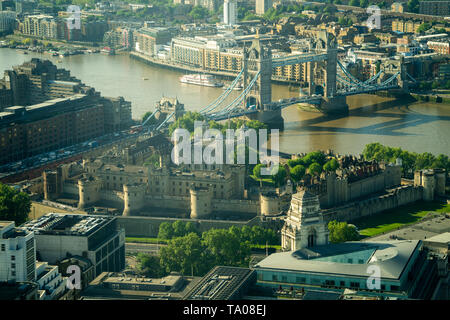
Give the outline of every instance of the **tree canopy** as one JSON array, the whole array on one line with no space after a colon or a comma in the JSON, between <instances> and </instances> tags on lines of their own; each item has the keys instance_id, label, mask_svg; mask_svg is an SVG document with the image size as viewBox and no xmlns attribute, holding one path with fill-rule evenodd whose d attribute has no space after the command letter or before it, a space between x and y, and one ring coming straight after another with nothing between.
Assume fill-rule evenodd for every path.
<instances>
[{"instance_id":1,"label":"tree canopy","mask_svg":"<svg viewBox=\"0 0 450 320\"><path fill-rule=\"evenodd\" d=\"M359 233L354 225L348 224L345 222L339 222L334 220L329 222L328 227L330 233L329 238L330 242L335 243L339 243L349 241L356 241L360 239Z\"/></svg>"},{"instance_id":2,"label":"tree canopy","mask_svg":"<svg viewBox=\"0 0 450 320\"><path fill-rule=\"evenodd\" d=\"M303 165L299 164L290 170L290 175L293 181L295 182L299 182L304 176L306 172L306 169Z\"/></svg>"},{"instance_id":3,"label":"tree canopy","mask_svg":"<svg viewBox=\"0 0 450 320\"><path fill-rule=\"evenodd\" d=\"M31 207L31 201L29 195L23 192L21 192L7 185L0 183L0 220L14 221L17 227L22 224L27 220Z\"/></svg>"},{"instance_id":4,"label":"tree canopy","mask_svg":"<svg viewBox=\"0 0 450 320\"><path fill-rule=\"evenodd\" d=\"M437 156L427 152L420 154L403 150L400 148L385 146L379 143L372 143L366 145L363 151L363 155L366 160L374 160L395 163L397 158L402 160L403 176L412 176L413 171L432 168L442 168L449 172L450 168L450 163L448 155L441 154Z\"/></svg>"}]
</instances>

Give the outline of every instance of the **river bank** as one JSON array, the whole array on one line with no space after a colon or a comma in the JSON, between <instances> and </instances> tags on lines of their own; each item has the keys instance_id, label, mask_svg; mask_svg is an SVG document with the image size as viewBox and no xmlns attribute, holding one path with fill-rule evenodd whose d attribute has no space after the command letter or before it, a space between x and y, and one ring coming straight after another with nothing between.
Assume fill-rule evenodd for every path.
<instances>
[{"instance_id":1,"label":"river bank","mask_svg":"<svg viewBox=\"0 0 450 320\"><path fill-rule=\"evenodd\" d=\"M366 144L375 142L419 153L428 152L435 154L445 153L450 156L450 108L445 104L406 100L393 103L394 98L375 95L364 94L347 97L349 116L334 116L302 111L293 106L283 109L284 131L279 132L279 150L286 153L297 153L331 149L340 154L360 154ZM156 102L163 96L176 98L185 105L186 111L198 111L212 102L223 93L224 89L183 84L178 81L183 72L152 66L130 58L126 55L83 54L62 58L31 52L25 55L13 49L3 48L0 52L0 72L11 69L15 65L19 65L33 57L50 60L60 68L70 70L71 74L87 85L93 87L104 96L109 97L121 96L132 103L133 119L140 119L147 111L154 111ZM272 84L272 101L299 96L299 90L289 90L289 86L285 85ZM240 91L233 91L223 103L228 105L239 95Z\"/></svg>"}]
</instances>

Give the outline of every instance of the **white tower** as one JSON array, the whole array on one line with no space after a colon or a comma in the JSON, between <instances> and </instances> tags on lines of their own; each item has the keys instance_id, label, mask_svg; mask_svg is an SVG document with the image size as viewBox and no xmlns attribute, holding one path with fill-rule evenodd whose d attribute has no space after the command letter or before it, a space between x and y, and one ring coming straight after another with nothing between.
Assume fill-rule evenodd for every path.
<instances>
[{"instance_id":1,"label":"white tower","mask_svg":"<svg viewBox=\"0 0 450 320\"><path fill-rule=\"evenodd\" d=\"M235 25L237 21L237 4L236 0L225 0L224 3L223 9L224 19L224 24L231 25Z\"/></svg>"},{"instance_id":2,"label":"white tower","mask_svg":"<svg viewBox=\"0 0 450 320\"><path fill-rule=\"evenodd\" d=\"M312 247L318 245L324 245L328 243L328 238L329 232L326 222L324 222L320 207L318 196L304 190L292 195L291 205L286 220L281 232L282 238L282 249L286 251L293 251L308 247Z\"/></svg>"}]
</instances>

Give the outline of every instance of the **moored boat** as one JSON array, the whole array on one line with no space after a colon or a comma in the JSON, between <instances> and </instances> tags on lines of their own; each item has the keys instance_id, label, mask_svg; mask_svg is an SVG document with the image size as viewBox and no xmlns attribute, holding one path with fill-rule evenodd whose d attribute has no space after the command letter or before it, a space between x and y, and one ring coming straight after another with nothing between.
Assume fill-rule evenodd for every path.
<instances>
[{"instance_id":1,"label":"moored boat","mask_svg":"<svg viewBox=\"0 0 450 320\"><path fill-rule=\"evenodd\" d=\"M222 87L223 83L216 81L213 76L209 75L197 74L191 74L189 75L185 75L181 77L180 78L180 82L190 84L212 87Z\"/></svg>"}]
</instances>

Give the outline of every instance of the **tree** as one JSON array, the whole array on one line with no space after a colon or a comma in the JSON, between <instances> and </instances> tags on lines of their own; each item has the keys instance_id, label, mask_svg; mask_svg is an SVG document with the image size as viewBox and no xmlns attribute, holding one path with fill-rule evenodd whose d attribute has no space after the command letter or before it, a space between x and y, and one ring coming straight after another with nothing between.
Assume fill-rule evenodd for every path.
<instances>
[{"instance_id":1,"label":"tree","mask_svg":"<svg viewBox=\"0 0 450 320\"><path fill-rule=\"evenodd\" d=\"M417 13L419 12L419 0L409 0L407 3L407 8L408 12Z\"/></svg>"},{"instance_id":2,"label":"tree","mask_svg":"<svg viewBox=\"0 0 450 320\"><path fill-rule=\"evenodd\" d=\"M15 189L7 185L0 183L0 220L10 221L14 221L17 226L21 225L27 220L31 207L31 201L29 195L25 193Z\"/></svg>"},{"instance_id":3,"label":"tree","mask_svg":"<svg viewBox=\"0 0 450 320\"><path fill-rule=\"evenodd\" d=\"M155 256L142 253L138 253L137 258L138 265L138 269L140 273L147 277L155 278L159 278L165 276L166 274L162 268L160 264L160 260L159 258Z\"/></svg>"},{"instance_id":4,"label":"tree","mask_svg":"<svg viewBox=\"0 0 450 320\"><path fill-rule=\"evenodd\" d=\"M325 163L326 159L326 158L325 154L320 151L309 152L302 160L306 166L310 166L313 163L317 163L321 165L321 166Z\"/></svg>"},{"instance_id":5,"label":"tree","mask_svg":"<svg viewBox=\"0 0 450 320\"><path fill-rule=\"evenodd\" d=\"M233 233L225 229L211 229L203 233L202 238L203 242L214 261L214 265L237 266L244 267L248 265L250 254L250 248L248 242L243 242Z\"/></svg>"},{"instance_id":6,"label":"tree","mask_svg":"<svg viewBox=\"0 0 450 320\"><path fill-rule=\"evenodd\" d=\"M432 27L430 23L425 22L423 23L418 27L417 32L418 33L423 33L428 30Z\"/></svg>"},{"instance_id":7,"label":"tree","mask_svg":"<svg viewBox=\"0 0 450 320\"><path fill-rule=\"evenodd\" d=\"M159 227L158 238L163 239L172 239L173 235L174 237L174 232L172 224L168 222L162 222Z\"/></svg>"},{"instance_id":8,"label":"tree","mask_svg":"<svg viewBox=\"0 0 450 320\"><path fill-rule=\"evenodd\" d=\"M189 16L195 20L201 20L206 18L209 14L208 10L206 8L199 6L195 6L191 11L189 14Z\"/></svg>"},{"instance_id":9,"label":"tree","mask_svg":"<svg viewBox=\"0 0 450 320\"><path fill-rule=\"evenodd\" d=\"M326 162L324 166L323 165L323 170L326 171L330 172L335 171L339 168L339 164L337 160L333 158L333 159L329 160L331 161Z\"/></svg>"},{"instance_id":10,"label":"tree","mask_svg":"<svg viewBox=\"0 0 450 320\"><path fill-rule=\"evenodd\" d=\"M306 168L302 165L298 164L300 165L296 165L291 171L290 169L290 175L294 182L299 182L304 176L306 172Z\"/></svg>"},{"instance_id":11,"label":"tree","mask_svg":"<svg viewBox=\"0 0 450 320\"><path fill-rule=\"evenodd\" d=\"M330 242L335 243L339 243L349 241L357 241L360 237L358 232L355 226L351 224L347 224L347 222L339 222L335 220L329 222L328 226L329 232L329 236Z\"/></svg>"},{"instance_id":12,"label":"tree","mask_svg":"<svg viewBox=\"0 0 450 320\"><path fill-rule=\"evenodd\" d=\"M272 169L271 176L272 181L274 182L276 186L280 186L284 184L285 180L287 175L286 170L283 166L279 165L277 166L276 166Z\"/></svg>"},{"instance_id":13,"label":"tree","mask_svg":"<svg viewBox=\"0 0 450 320\"><path fill-rule=\"evenodd\" d=\"M366 8L368 5L368 0L360 0L359 5L361 8Z\"/></svg>"},{"instance_id":14,"label":"tree","mask_svg":"<svg viewBox=\"0 0 450 320\"><path fill-rule=\"evenodd\" d=\"M361 3L357 0L350 0L349 2L349 6L359 6L359 3Z\"/></svg>"},{"instance_id":15,"label":"tree","mask_svg":"<svg viewBox=\"0 0 450 320\"><path fill-rule=\"evenodd\" d=\"M318 163L313 163L309 166L308 171L311 175L317 175L321 173L322 171L322 166Z\"/></svg>"},{"instance_id":16,"label":"tree","mask_svg":"<svg viewBox=\"0 0 450 320\"><path fill-rule=\"evenodd\" d=\"M186 233L185 222L181 221L182 220L177 220L172 224L173 232L173 236L176 237L182 237L186 235Z\"/></svg>"},{"instance_id":17,"label":"tree","mask_svg":"<svg viewBox=\"0 0 450 320\"><path fill-rule=\"evenodd\" d=\"M199 236L193 232L183 237L178 237L170 240L167 246L161 248L160 253L160 262L163 269L167 272L175 271L180 272L184 275L192 275L199 276L203 275L213 266L210 262L214 260L209 255Z\"/></svg>"}]
</instances>

